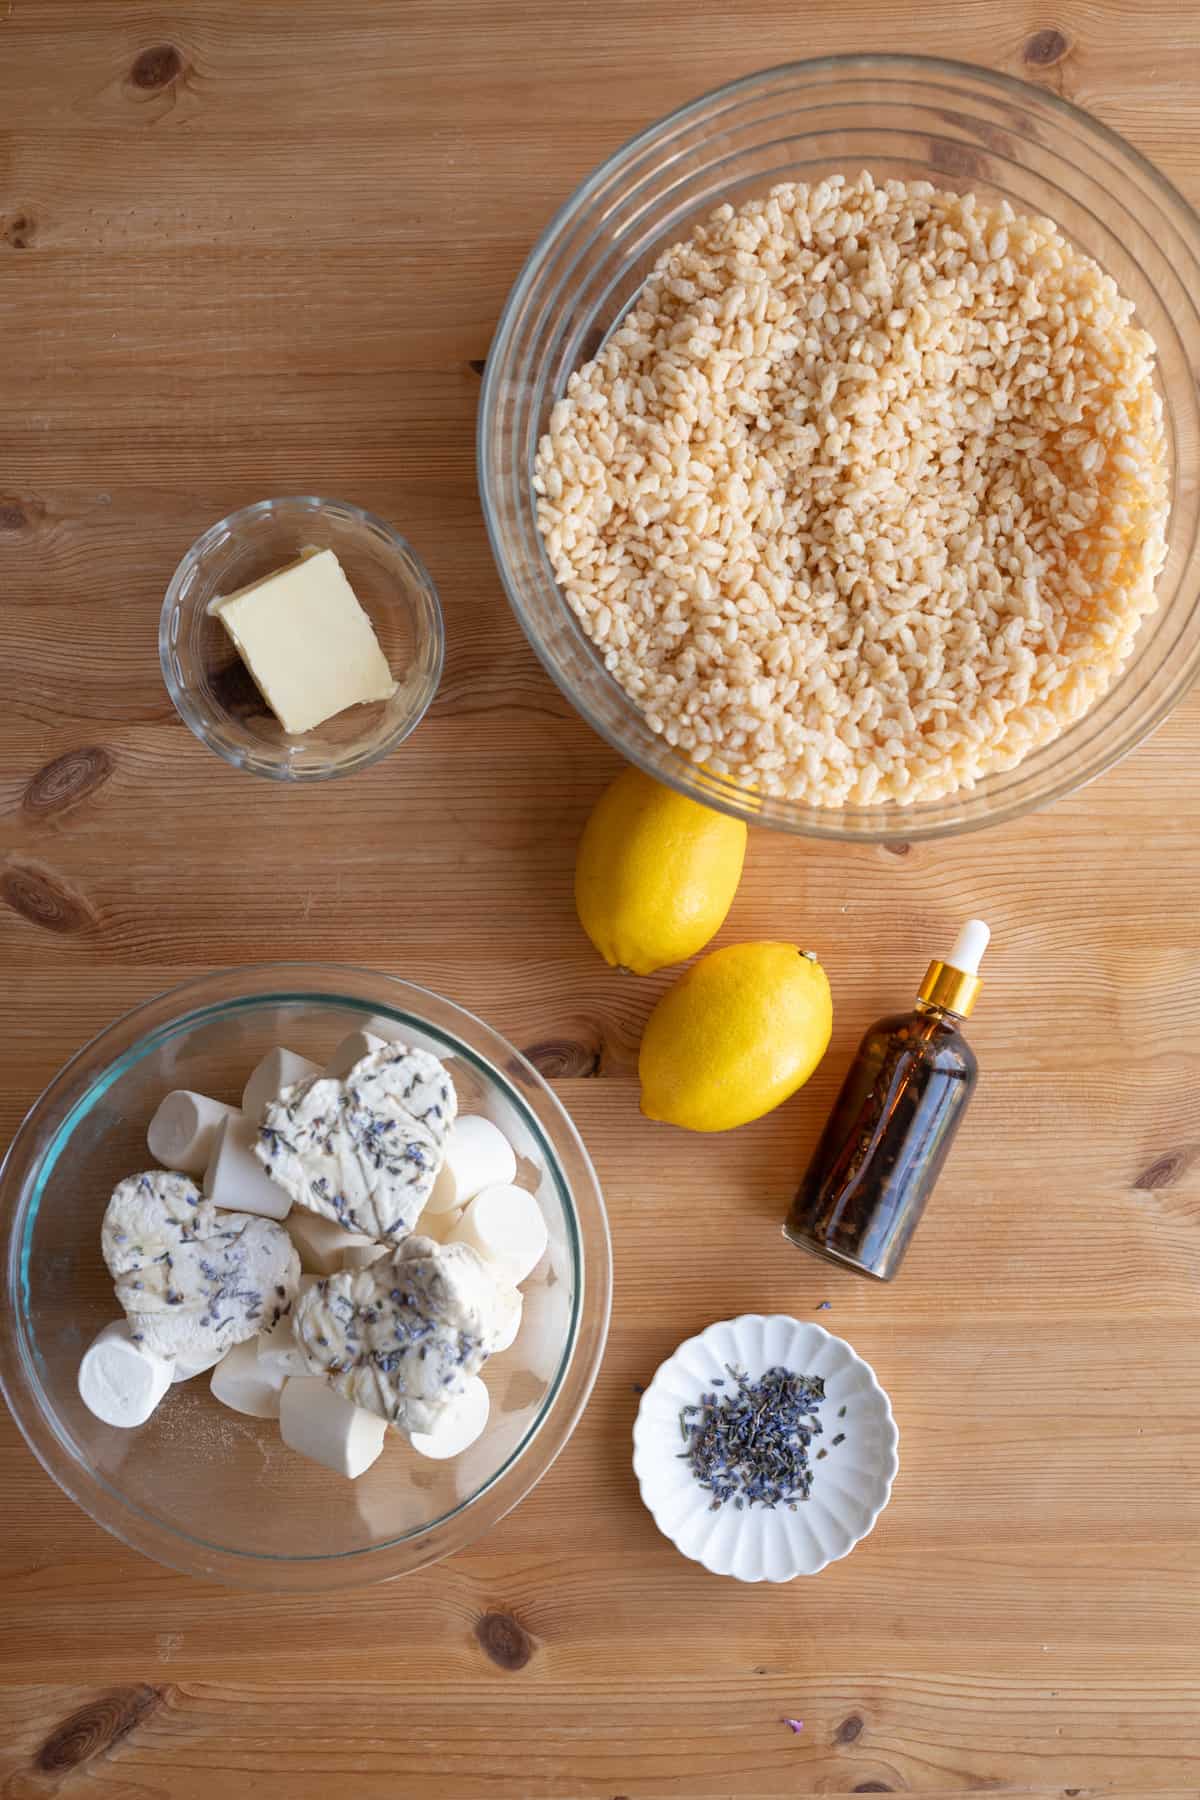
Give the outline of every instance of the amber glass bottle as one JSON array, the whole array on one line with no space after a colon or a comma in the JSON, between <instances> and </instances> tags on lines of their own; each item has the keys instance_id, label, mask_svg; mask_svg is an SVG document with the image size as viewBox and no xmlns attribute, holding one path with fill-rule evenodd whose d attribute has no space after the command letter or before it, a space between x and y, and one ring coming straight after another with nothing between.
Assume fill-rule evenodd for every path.
<instances>
[{"instance_id":1,"label":"amber glass bottle","mask_svg":"<svg viewBox=\"0 0 1200 1800\"><path fill-rule=\"evenodd\" d=\"M894 1277L943 1165L976 1082L978 1063L960 1028L979 991L978 965L990 933L982 921L970 921L963 929L948 960L931 962L913 1011L878 1021L865 1035L789 1211L783 1234L799 1247L882 1281Z\"/></svg>"}]
</instances>

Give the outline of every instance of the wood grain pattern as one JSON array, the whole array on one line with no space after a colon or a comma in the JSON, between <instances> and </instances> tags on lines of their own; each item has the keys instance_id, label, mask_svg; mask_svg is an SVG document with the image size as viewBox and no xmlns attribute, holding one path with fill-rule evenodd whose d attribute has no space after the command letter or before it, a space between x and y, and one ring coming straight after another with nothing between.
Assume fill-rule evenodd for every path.
<instances>
[{"instance_id":1,"label":"wood grain pattern","mask_svg":"<svg viewBox=\"0 0 1200 1800\"><path fill-rule=\"evenodd\" d=\"M0 1057L0 1137L75 1045L133 1002L204 968L280 954L353 960L417 978L485 1014L553 1078L594 1154L610 1205L618 1281L611 1343L594 1400L566 1453L532 1497L472 1551L396 1586L304 1601L233 1595L158 1570L107 1538L50 1485L5 1418L0 1437L0 1793L207 1800L210 1795L494 1796L701 1797L867 1792L1184 1796L1200 1792L1200 1365L1195 1326L1200 1233L1200 703L1193 697L1133 759L1047 816L946 846L841 850L757 835L724 940L788 933L818 947L831 973L837 1013L833 1050L806 1095L726 1139L694 1141L639 1117L634 1073L639 1030L666 978L622 979L598 965L572 919L572 846L615 762L543 677L502 600L475 500L472 437L480 369L507 288L544 219L600 157L654 116L720 80L787 57L875 47L960 56L1044 83L1122 131L1200 201L1200 15L1177 0L932 0L901 10L877 0L621 0L530 9L514 0L180 0L0 0L0 944L6 1005ZM159 678L154 634L161 592L182 549L212 518L265 493L341 493L397 521L423 549L444 594L449 646L445 683L426 724L397 757L337 790L280 793L224 767L177 722ZM895 1500L871 1541L813 1582L764 1593L717 1581L675 1556L639 1505L628 1463L635 1388L683 1335L741 1309L811 1311L821 1301L891 1389L903 1435ZM974 1034L986 1079L901 1283L883 1292L783 1253L777 1221L860 1030L909 994L928 954L968 909L992 920L997 941Z\"/></svg>"}]
</instances>

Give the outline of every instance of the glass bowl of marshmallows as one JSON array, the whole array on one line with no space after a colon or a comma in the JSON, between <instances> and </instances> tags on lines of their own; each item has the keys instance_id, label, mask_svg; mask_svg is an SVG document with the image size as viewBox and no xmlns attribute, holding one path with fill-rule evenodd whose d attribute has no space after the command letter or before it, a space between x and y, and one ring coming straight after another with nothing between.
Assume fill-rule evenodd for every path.
<instances>
[{"instance_id":1,"label":"glass bowl of marshmallows","mask_svg":"<svg viewBox=\"0 0 1200 1800\"><path fill-rule=\"evenodd\" d=\"M18 1131L0 1174L0 1210L7 1296L0 1332L0 1380L24 1437L61 1488L111 1533L167 1566L235 1585L290 1590L348 1586L401 1575L456 1551L482 1534L533 1488L567 1441L587 1401L606 1341L612 1262L603 1200L590 1160L567 1115L533 1068L486 1024L434 993L382 974L330 966L275 964L208 975L136 1008L81 1050L48 1087Z\"/></svg>"}]
</instances>

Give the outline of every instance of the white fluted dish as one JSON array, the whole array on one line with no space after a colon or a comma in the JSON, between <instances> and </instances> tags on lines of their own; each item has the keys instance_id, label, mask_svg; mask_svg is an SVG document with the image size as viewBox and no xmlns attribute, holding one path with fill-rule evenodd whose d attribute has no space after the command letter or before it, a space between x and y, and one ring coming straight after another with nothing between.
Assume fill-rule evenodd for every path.
<instances>
[{"instance_id":1,"label":"white fluted dish","mask_svg":"<svg viewBox=\"0 0 1200 1800\"><path fill-rule=\"evenodd\" d=\"M872 1530L890 1497L898 1466L898 1433L889 1400L870 1365L845 1342L814 1322L785 1316L752 1314L714 1324L686 1342L659 1368L643 1396L634 1427L634 1467L643 1500L659 1528L682 1553L715 1573L750 1582L780 1582L815 1573L844 1556ZM827 1456L815 1464L810 1499L795 1509L748 1506L739 1511L731 1501L716 1510L681 1456L680 1411L713 1389L714 1377L724 1377L729 1394L728 1367L745 1370L753 1381L776 1365L825 1380L825 1398L819 1413L824 1432L812 1449L827 1448ZM845 1441L833 1449L832 1438L844 1432Z\"/></svg>"}]
</instances>

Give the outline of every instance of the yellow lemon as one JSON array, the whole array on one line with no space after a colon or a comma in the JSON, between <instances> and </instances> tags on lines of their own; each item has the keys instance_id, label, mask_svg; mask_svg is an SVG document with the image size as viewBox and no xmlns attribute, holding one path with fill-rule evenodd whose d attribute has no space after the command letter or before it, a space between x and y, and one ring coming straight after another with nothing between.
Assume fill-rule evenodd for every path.
<instances>
[{"instance_id":1,"label":"yellow lemon","mask_svg":"<svg viewBox=\"0 0 1200 1800\"><path fill-rule=\"evenodd\" d=\"M631 766L602 794L585 827L577 855L575 893L578 916L590 940L608 963L643 975L693 956L711 939L725 919L737 889L745 856L746 824L709 809L655 781Z\"/></svg>"},{"instance_id":2,"label":"yellow lemon","mask_svg":"<svg viewBox=\"0 0 1200 1800\"><path fill-rule=\"evenodd\" d=\"M754 942L717 949L684 973L660 999L646 1026L640 1050L641 1108L645 1116L703 1133L727 1130L765 1114L793 1094L812 1074L828 1047L832 1025L832 1003L827 975L815 957L786 942Z\"/></svg>"}]
</instances>

